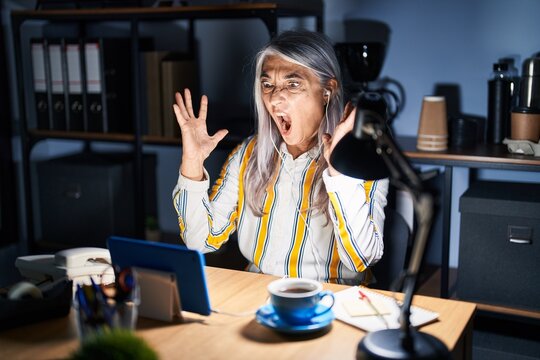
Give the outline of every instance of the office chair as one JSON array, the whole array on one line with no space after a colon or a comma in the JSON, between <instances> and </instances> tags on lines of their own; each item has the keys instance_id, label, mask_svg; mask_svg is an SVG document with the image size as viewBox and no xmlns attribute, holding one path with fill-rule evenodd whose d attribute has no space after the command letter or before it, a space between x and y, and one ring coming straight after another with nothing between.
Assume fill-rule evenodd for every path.
<instances>
[{"instance_id":1,"label":"office chair","mask_svg":"<svg viewBox=\"0 0 540 360\"><path fill-rule=\"evenodd\" d=\"M387 206L385 209L385 219L383 235L384 247L384 254L380 261L373 267L372 271L376 281L374 284L370 284L371 288L386 290L390 290L393 281L397 279L406 266L410 249L412 245L411 232L409 226L405 220L397 211L392 208Z\"/></svg>"}]
</instances>

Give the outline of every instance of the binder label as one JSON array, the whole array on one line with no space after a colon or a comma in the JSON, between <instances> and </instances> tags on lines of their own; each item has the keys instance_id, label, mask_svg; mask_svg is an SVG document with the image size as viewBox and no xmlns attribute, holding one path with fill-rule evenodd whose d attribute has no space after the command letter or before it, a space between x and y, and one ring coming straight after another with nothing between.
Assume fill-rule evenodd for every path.
<instances>
[{"instance_id":1,"label":"binder label","mask_svg":"<svg viewBox=\"0 0 540 360\"><path fill-rule=\"evenodd\" d=\"M45 65L44 56L44 48L42 43L34 43L31 45L32 61L33 72L34 90L37 92L47 92L46 83Z\"/></svg>"},{"instance_id":2,"label":"binder label","mask_svg":"<svg viewBox=\"0 0 540 360\"><path fill-rule=\"evenodd\" d=\"M87 92L90 94L98 94L102 92L102 86L100 56L99 51L100 51L98 43L86 43L85 46L86 68L87 82Z\"/></svg>"},{"instance_id":3,"label":"binder label","mask_svg":"<svg viewBox=\"0 0 540 360\"><path fill-rule=\"evenodd\" d=\"M78 44L68 44L66 47L67 69L68 71L68 89L70 94L82 94L81 70L80 67L80 48Z\"/></svg>"},{"instance_id":4,"label":"binder label","mask_svg":"<svg viewBox=\"0 0 540 360\"><path fill-rule=\"evenodd\" d=\"M63 77L62 70L61 53L61 49L60 45L56 44L50 44L49 47L49 51L50 65L52 85L52 94L63 94L64 92Z\"/></svg>"}]
</instances>

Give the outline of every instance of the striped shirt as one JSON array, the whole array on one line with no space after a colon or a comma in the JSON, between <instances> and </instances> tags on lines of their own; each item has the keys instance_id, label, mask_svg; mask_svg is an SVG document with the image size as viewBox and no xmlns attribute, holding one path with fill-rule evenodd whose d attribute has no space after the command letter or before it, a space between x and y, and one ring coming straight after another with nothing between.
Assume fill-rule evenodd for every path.
<instances>
[{"instance_id":1,"label":"striped shirt","mask_svg":"<svg viewBox=\"0 0 540 360\"><path fill-rule=\"evenodd\" d=\"M330 222L320 211L311 208L317 188L323 184L314 178L320 153L315 148L293 159L283 143L281 147L282 157L278 169L267 189L263 202L263 217L253 214L245 199L243 175L257 139L253 136L241 144L229 155L218 178L209 194L209 176L205 171L206 181L193 181L180 175L173 192L173 202L177 213L181 236L188 247L205 253L218 250L234 231L238 231L238 244L243 255L262 272L279 276L304 277L332 282L360 283L364 278L364 271L380 259L383 252L383 237L384 209L388 187L388 180L366 181L342 175L329 176L326 169L323 173L323 182L329 195Z\"/></svg>"}]
</instances>

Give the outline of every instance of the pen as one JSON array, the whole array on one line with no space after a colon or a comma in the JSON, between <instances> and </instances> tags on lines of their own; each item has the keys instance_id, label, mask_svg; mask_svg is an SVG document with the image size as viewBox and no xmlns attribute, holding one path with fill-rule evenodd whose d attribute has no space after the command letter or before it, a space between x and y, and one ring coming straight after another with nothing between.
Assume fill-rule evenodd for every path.
<instances>
[{"instance_id":1,"label":"pen","mask_svg":"<svg viewBox=\"0 0 540 360\"><path fill-rule=\"evenodd\" d=\"M112 327L112 320L114 308L109 305L107 301L107 298L100 287L95 283L94 279L90 276L90 280L92 289L93 289L95 302L96 306L96 310L103 318L108 326Z\"/></svg>"},{"instance_id":2,"label":"pen","mask_svg":"<svg viewBox=\"0 0 540 360\"><path fill-rule=\"evenodd\" d=\"M81 309L88 319L92 317L92 313L88 305L86 297L82 288L78 283L77 285L76 295L78 300L79 308Z\"/></svg>"},{"instance_id":3,"label":"pen","mask_svg":"<svg viewBox=\"0 0 540 360\"><path fill-rule=\"evenodd\" d=\"M389 327L387 322L383 315L380 312L374 305L371 301L369 297L363 292L359 289L358 291L359 295L359 299L367 302L368 304L376 314L384 323L386 328L388 329Z\"/></svg>"}]
</instances>

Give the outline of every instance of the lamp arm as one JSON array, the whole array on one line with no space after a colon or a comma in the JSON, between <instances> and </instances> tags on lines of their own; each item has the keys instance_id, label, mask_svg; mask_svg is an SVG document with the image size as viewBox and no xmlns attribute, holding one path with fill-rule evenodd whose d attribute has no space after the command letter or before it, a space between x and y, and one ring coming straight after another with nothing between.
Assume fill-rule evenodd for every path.
<instances>
[{"instance_id":1,"label":"lamp arm","mask_svg":"<svg viewBox=\"0 0 540 360\"><path fill-rule=\"evenodd\" d=\"M377 147L376 151L384 160L390 172L392 180L396 181L399 188L408 192L412 195L415 214L417 221L417 228L414 241L408 268L405 276L403 290L405 294L400 314L400 325L402 332L402 343L405 349L411 349L413 348L410 326L410 309L419 271L424 254L431 226L432 219L433 197L427 192L423 191L422 181L410 164L391 136L387 133L385 124L375 122L363 125L363 130L366 134L371 135L375 142Z\"/></svg>"}]
</instances>

